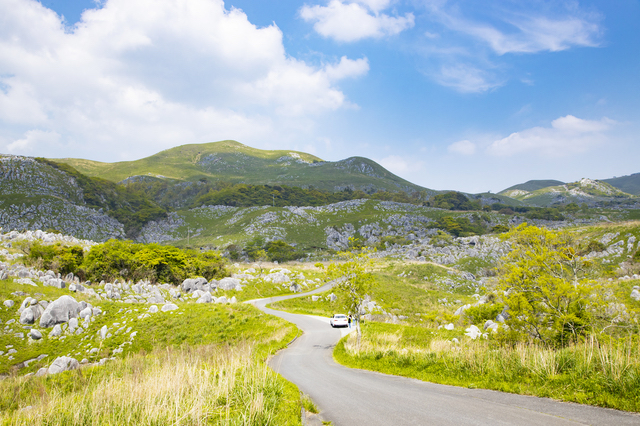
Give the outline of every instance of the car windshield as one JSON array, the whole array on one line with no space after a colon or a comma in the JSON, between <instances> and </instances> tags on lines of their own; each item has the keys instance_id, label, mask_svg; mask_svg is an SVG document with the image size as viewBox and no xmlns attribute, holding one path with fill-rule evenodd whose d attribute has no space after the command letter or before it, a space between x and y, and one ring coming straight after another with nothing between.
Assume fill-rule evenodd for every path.
<instances>
[{"instance_id":1,"label":"car windshield","mask_svg":"<svg viewBox=\"0 0 640 426\"><path fill-rule=\"evenodd\" d=\"M341 319L345 319L346 317L346 315L334 315L334 318Z\"/></svg>"}]
</instances>

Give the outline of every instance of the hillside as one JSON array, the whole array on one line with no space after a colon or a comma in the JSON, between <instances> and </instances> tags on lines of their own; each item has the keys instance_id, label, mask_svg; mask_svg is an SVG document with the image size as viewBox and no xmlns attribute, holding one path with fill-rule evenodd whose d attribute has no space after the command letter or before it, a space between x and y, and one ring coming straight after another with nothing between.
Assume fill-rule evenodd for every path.
<instances>
[{"instance_id":1,"label":"hillside","mask_svg":"<svg viewBox=\"0 0 640 426\"><path fill-rule=\"evenodd\" d=\"M210 143L185 145L163 151L149 157L134 161L111 163L104 163L87 160L69 158L56 160L70 165L86 175L119 182L141 176L175 180L179 182L196 182L200 180L255 184L284 185L332 191L339 191L347 188L369 192L383 190L395 192L400 191L410 192L421 191L431 194L436 192L411 183L395 175L373 161L362 157L354 157L334 162L324 161L317 157L306 153L286 150L263 150L252 148L235 141L223 141Z\"/></svg>"},{"instance_id":2,"label":"hillside","mask_svg":"<svg viewBox=\"0 0 640 426\"><path fill-rule=\"evenodd\" d=\"M632 194L637 196L640 195L640 173L636 173L631 175L606 179L601 181L611 185L627 193Z\"/></svg>"},{"instance_id":3,"label":"hillside","mask_svg":"<svg viewBox=\"0 0 640 426\"><path fill-rule=\"evenodd\" d=\"M99 240L111 238L135 238L143 225L147 221L166 217L166 211L144 195L132 193L125 188L112 182L98 178L85 176L66 164L57 164L48 160L28 157L0 155L0 227L12 230L32 229L55 230L60 231L84 238Z\"/></svg>"},{"instance_id":4,"label":"hillside","mask_svg":"<svg viewBox=\"0 0 640 426\"><path fill-rule=\"evenodd\" d=\"M499 194L503 194L508 196L507 194L518 190L530 192L545 188L552 186L559 186L564 184L564 182L556 180L530 180L522 184L518 184L510 187L504 190L499 192Z\"/></svg>"},{"instance_id":5,"label":"hillside","mask_svg":"<svg viewBox=\"0 0 640 426\"><path fill-rule=\"evenodd\" d=\"M576 182L552 186L543 186L545 182L554 182L552 181L530 181L524 184L515 186L502 191L501 194L523 202L528 205L543 206L549 206L553 204L564 204L573 203L593 205L599 202L630 200L634 199L633 195L626 193L611 185L602 181L593 180L584 178ZM533 188L542 186L540 189L528 190L522 188Z\"/></svg>"}]
</instances>

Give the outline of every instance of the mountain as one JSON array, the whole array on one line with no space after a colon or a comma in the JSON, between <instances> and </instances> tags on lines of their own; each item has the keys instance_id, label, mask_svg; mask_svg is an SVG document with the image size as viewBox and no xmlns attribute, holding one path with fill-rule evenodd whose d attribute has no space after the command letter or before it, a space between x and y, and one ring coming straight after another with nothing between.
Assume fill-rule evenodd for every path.
<instances>
[{"instance_id":1,"label":"mountain","mask_svg":"<svg viewBox=\"0 0 640 426\"><path fill-rule=\"evenodd\" d=\"M556 180L531 180L522 184L518 184L508 188L498 193L507 196L515 191L522 191L531 192L553 186L557 186L565 184L564 182Z\"/></svg>"},{"instance_id":2,"label":"mountain","mask_svg":"<svg viewBox=\"0 0 640 426\"><path fill-rule=\"evenodd\" d=\"M130 192L127 188L110 181L84 175L66 164L59 164L46 159L7 155L0 155L0 227L8 229L36 229L61 231L78 237L97 240L127 237L132 238L136 237L144 224L151 220L166 218L166 211L144 194Z\"/></svg>"},{"instance_id":3,"label":"mountain","mask_svg":"<svg viewBox=\"0 0 640 426\"><path fill-rule=\"evenodd\" d=\"M373 161L362 157L353 157L334 162L326 161L306 153L288 150L263 150L252 148L235 141L223 141L210 143L185 145L169 149L139 160L113 163L104 163L88 160L67 158L55 160L70 165L84 174L109 180L115 182L151 177L181 182L214 181L224 181L234 183L283 185L332 191L337 191L349 188L353 190L362 190L369 193L383 190L395 192L400 191L408 192L423 191L430 195L437 192L411 183L395 175Z\"/></svg>"},{"instance_id":4,"label":"mountain","mask_svg":"<svg viewBox=\"0 0 640 426\"><path fill-rule=\"evenodd\" d=\"M624 192L608 183L601 181L583 178L579 181L570 183L562 183L555 185L548 185L549 182L560 182L558 181L530 181L524 184L513 186L499 193L514 199L519 200L529 205L540 206L549 206L555 204L584 203L592 205L598 202L629 200L635 198L633 195Z\"/></svg>"},{"instance_id":5,"label":"mountain","mask_svg":"<svg viewBox=\"0 0 640 426\"><path fill-rule=\"evenodd\" d=\"M627 193L632 194L637 196L640 195L640 173L636 173L631 175L601 180Z\"/></svg>"}]
</instances>

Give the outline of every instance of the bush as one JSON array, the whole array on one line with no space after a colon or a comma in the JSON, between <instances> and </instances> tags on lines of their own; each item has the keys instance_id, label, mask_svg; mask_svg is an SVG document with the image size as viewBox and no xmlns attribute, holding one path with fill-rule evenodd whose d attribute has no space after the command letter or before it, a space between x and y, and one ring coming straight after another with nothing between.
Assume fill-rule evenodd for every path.
<instances>
[{"instance_id":1,"label":"bush","mask_svg":"<svg viewBox=\"0 0 640 426\"><path fill-rule=\"evenodd\" d=\"M108 280L119 278L136 280L147 279L153 282L161 281L178 284L187 277L194 276L202 276L208 279L219 278L226 275L225 260L219 253L211 251L201 253L194 250L182 250L175 247L156 244L138 244L128 241L111 240L102 244L94 246L85 257L83 268L88 279L93 281Z\"/></svg>"},{"instance_id":2,"label":"bush","mask_svg":"<svg viewBox=\"0 0 640 426\"><path fill-rule=\"evenodd\" d=\"M464 311L464 315L468 317L472 324L474 324L482 326L487 320L491 320L495 321L496 316L503 311L504 305L500 303L494 304L489 304L485 303L477 306L473 306L468 308Z\"/></svg>"},{"instance_id":3,"label":"bush","mask_svg":"<svg viewBox=\"0 0 640 426\"><path fill-rule=\"evenodd\" d=\"M35 266L39 268L52 270L57 273L65 275L71 272L75 272L82 263L84 258L84 252L82 247L78 246L65 246L59 243L52 245L43 244L37 240L33 242L23 244L22 249L27 254L24 261L28 266Z\"/></svg>"},{"instance_id":4,"label":"bush","mask_svg":"<svg viewBox=\"0 0 640 426\"><path fill-rule=\"evenodd\" d=\"M281 240L275 240L277 241L272 241L266 244L265 248L268 256L271 261L285 262L296 259L301 257L301 253L294 247Z\"/></svg>"}]
</instances>

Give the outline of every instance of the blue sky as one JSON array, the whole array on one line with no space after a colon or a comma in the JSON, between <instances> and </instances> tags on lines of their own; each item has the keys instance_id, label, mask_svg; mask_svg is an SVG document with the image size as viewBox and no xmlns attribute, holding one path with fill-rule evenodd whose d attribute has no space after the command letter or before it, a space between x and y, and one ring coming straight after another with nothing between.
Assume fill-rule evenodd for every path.
<instances>
[{"instance_id":1,"label":"blue sky","mask_svg":"<svg viewBox=\"0 0 640 426\"><path fill-rule=\"evenodd\" d=\"M0 152L49 157L79 157L102 161L134 160L177 145L231 139L262 149L293 149L309 152L329 161L358 155L372 158L396 174L428 188L495 192L530 179L578 180L583 177L600 179L640 172L640 1L599 1L345 0L278 1L234 0L109 0L96 2L76 0L3 0L0 4Z\"/></svg>"}]
</instances>

